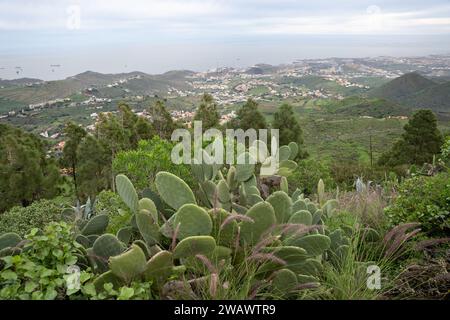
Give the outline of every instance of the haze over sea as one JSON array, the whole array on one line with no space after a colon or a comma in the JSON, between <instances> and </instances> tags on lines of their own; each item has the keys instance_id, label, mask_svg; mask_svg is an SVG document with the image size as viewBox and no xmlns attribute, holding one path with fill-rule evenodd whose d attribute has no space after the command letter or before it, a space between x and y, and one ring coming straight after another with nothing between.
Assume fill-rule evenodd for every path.
<instances>
[{"instance_id":1,"label":"haze over sea","mask_svg":"<svg viewBox=\"0 0 450 320\"><path fill-rule=\"evenodd\" d=\"M291 62L297 59L334 57L415 56L450 53L450 3L446 0L411 1L363 0L331 1L327 0L304 1L294 0L137 0L130 1L78 0L40 0L0 0L0 78L34 77L47 80L64 78L89 70L105 73L129 72L137 70L148 73L159 73L176 69L188 69L199 71L220 67L245 67L260 63L278 64Z\"/></svg>"}]
</instances>

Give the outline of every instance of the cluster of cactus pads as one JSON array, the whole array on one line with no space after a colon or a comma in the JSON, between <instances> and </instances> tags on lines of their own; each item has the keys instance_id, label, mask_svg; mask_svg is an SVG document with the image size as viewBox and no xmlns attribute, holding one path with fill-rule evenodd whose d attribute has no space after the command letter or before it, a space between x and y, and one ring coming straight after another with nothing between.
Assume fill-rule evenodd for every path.
<instances>
[{"instance_id":1,"label":"cluster of cactus pads","mask_svg":"<svg viewBox=\"0 0 450 320\"><path fill-rule=\"evenodd\" d=\"M197 178L199 187L196 193L180 178L168 172L158 172L155 181L157 192L144 191L141 199L128 178L123 175L116 176L116 190L133 214L129 226L120 229L116 235L104 233L108 223L107 216L101 214L93 217L82 226L76 240L86 248L86 256L79 261L101 275L95 281L96 288L101 289L106 282L118 286L135 281L151 281L156 289L161 293L171 287L175 278L188 285L190 290L194 288L193 280L213 281L211 268L218 270L223 264L232 268L248 260L257 264L256 281L264 282L278 294L286 296L305 286L318 286L323 261L332 251L342 251L346 244L342 237L327 233L324 223L336 210L337 200L329 200L320 204L313 203L298 190L290 193L286 178L297 165L293 160L299 148L294 144L279 148L280 165L278 186L266 197L261 193L261 182L255 174L256 164L240 164L226 168L216 164L197 163L192 166L193 175ZM319 190L323 187L323 182L319 182Z\"/></svg>"},{"instance_id":2,"label":"cluster of cactus pads","mask_svg":"<svg viewBox=\"0 0 450 320\"><path fill-rule=\"evenodd\" d=\"M123 175L116 176L116 190L133 214L128 226L123 227L115 235L106 233L109 220L108 215L99 214L77 222L79 232L75 238L84 248L78 258L78 266L89 268L99 275L94 282L96 288L101 291L108 282L118 287L136 281L151 281L153 289L163 296L172 288L180 288L176 282L189 291L195 291L195 281L208 281L215 284L220 283L220 270L224 265L232 269L245 262L256 264L255 282L264 283L266 289L285 297L293 294L302 288L318 286L324 259L331 259L336 263L349 247L348 235L340 229L330 233L324 226L328 218L335 214L338 203L335 199L325 201L323 181L318 182L318 203L305 198L300 189L290 192L286 177L298 166L293 160L298 152L298 146L294 143L278 148L280 165L274 178L277 184L266 186L259 175L254 175L258 165L245 163L227 167L216 164L198 163L191 166L199 185L196 193L180 178L168 172L159 172L155 178L156 192L144 191L140 197L129 179ZM0 237L0 253L11 253L22 239L14 234L6 234ZM250 157L259 153L257 149L243 153L242 157ZM266 159L258 159L262 167Z\"/></svg>"}]
</instances>

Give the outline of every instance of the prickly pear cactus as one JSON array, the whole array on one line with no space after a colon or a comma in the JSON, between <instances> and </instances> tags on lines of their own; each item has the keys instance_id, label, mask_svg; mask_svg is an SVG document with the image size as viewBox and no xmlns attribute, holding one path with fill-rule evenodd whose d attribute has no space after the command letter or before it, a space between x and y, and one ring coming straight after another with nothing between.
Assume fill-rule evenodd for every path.
<instances>
[{"instance_id":1,"label":"prickly pear cactus","mask_svg":"<svg viewBox=\"0 0 450 320\"><path fill-rule=\"evenodd\" d=\"M177 230L177 239L183 239L191 236L206 235L210 235L212 228L212 222L210 217L206 210L196 205L192 204L185 204L176 212L174 220L174 226Z\"/></svg>"},{"instance_id":2,"label":"prickly pear cactus","mask_svg":"<svg viewBox=\"0 0 450 320\"><path fill-rule=\"evenodd\" d=\"M253 245L257 243L261 238L264 234L270 232L269 228L270 229L276 226L276 218L274 210L271 204L267 202L259 202L252 207L247 211L246 216L253 221L243 221L240 226L240 230L242 242L249 245Z\"/></svg>"},{"instance_id":3,"label":"prickly pear cactus","mask_svg":"<svg viewBox=\"0 0 450 320\"><path fill-rule=\"evenodd\" d=\"M212 253L216 245L215 239L210 236L191 236L193 237L188 237L182 240L175 248L172 256L176 259L189 257L194 256L197 254L207 254Z\"/></svg>"},{"instance_id":4,"label":"prickly pear cactus","mask_svg":"<svg viewBox=\"0 0 450 320\"><path fill-rule=\"evenodd\" d=\"M86 236L96 235L100 235L104 233L107 228L109 221L109 216L105 214L101 214L95 216L89 220L88 220L86 224L81 231L82 234Z\"/></svg>"},{"instance_id":5,"label":"prickly pear cactus","mask_svg":"<svg viewBox=\"0 0 450 320\"><path fill-rule=\"evenodd\" d=\"M178 210L182 206L189 203L196 204L196 200L194 194L189 186L181 179L175 175L171 173L167 172L160 172L156 175L155 182L156 186L159 194L163 200L165 202L174 209Z\"/></svg>"}]
</instances>

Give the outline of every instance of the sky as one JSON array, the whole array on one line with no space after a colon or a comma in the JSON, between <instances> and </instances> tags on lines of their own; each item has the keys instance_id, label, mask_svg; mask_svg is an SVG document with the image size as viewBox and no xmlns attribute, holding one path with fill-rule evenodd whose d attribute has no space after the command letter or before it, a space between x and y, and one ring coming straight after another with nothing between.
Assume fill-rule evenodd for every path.
<instances>
[{"instance_id":1,"label":"sky","mask_svg":"<svg viewBox=\"0 0 450 320\"><path fill-rule=\"evenodd\" d=\"M43 79L59 79L88 70L108 73L125 72L136 70L151 73L159 73L174 69L204 70L222 66L242 67L260 63L280 64L303 58L344 57L360 57L384 55L405 56L450 53L450 0L405 1L327 0L141 0L119 1L115 0L0 0L0 78L35 77Z\"/></svg>"}]
</instances>

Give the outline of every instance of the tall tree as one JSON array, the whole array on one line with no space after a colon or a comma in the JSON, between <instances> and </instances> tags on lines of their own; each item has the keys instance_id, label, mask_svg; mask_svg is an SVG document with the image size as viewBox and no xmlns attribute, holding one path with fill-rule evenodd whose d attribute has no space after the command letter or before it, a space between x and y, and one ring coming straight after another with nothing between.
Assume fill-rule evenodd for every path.
<instances>
[{"instance_id":1,"label":"tall tree","mask_svg":"<svg viewBox=\"0 0 450 320\"><path fill-rule=\"evenodd\" d=\"M267 128L267 124L265 119L261 112L258 110L258 106L257 102L250 98L238 111L236 115L236 118L230 121L229 127L230 126L236 129L241 128L239 129L247 130L251 128L255 129L255 130Z\"/></svg>"},{"instance_id":2,"label":"tall tree","mask_svg":"<svg viewBox=\"0 0 450 320\"><path fill-rule=\"evenodd\" d=\"M78 172L79 188L80 197L85 198L89 197L94 198L98 192L104 189L108 189L112 186L113 182L110 178L112 176L111 169L112 157L108 146L98 139L91 135L87 135L78 147L77 156L79 160Z\"/></svg>"},{"instance_id":3,"label":"tall tree","mask_svg":"<svg viewBox=\"0 0 450 320\"><path fill-rule=\"evenodd\" d=\"M217 109L217 105L213 97L209 94L205 93L202 97L201 102L195 114L194 119L196 121L202 121L202 127L204 131L210 128L218 128L220 125L220 116Z\"/></svg>"},{"instance_id":4,"label":"tall tree","mask_svg":"<svg viewBox=\"0 0 450 320\"><path fill-rule=\"evenodd\" d=\"M166 109L164 103L161 101L157 101L150 109L150 114L153 127L159 136L164 139L170 139L173 131L177 127L173 120L170 114Z\"/></svg>"},{"instance_id":5,"label":"tall tree","mask_svg":"<svg viewBox=\"0 0 450 320\"><path fill-rule=\"evenodd\" d=\"M15 205L20 205L27 206L36 200L43 198L50 198L55 196L58 191L58 184L60 176L54 159L47 157L46 149L44 143L38 137L11 126L0 124L0 212L6 210Z\"/></svg>"},{"instance_id":6,"label":"tall tree","mask_svg":"<svg viewBox=\"0 0 450 320\"><path fill-rule=\"evenodd\" d=\"M68 122L64 130L66 138L64 147L63 152L62 162L64 166L69 166L72 170L71 174L73 178L75 193L78 197L77 175L77 171L78 161L77 151L78 147L87 133L81 126L77 125L72 122Z\"/></svg>"},{"instance_id":7,"label":"tall tree","mask_svg":"<svg viewBox=\"0 0 450 320\"><path fill-rule=\"evenodd\" d=\"M401 137L401 139L394 144L391 150L382 155L379 160L379 164L384 165L394 166L402 164L414 164L421 165L424 163L432 161L433 156L440 153L440 148L443 142L443 137L437 127L437 120L434 114L431 110L418 110L412 117L404 127L404 132Z\"/></svg>"},{"instance_id":8,"label":"tall tree","mask_svg":"<svg viewBox=\"0 0 450 320\"><path fill-rule=\"evenodd\" d=\"M298 121L291 105L285 103L282 104L274 115L274 119L272 123L272 129L279 129L279 141L280 145L286 145L292 142L296 142L299 147L299 152L297 158L301 159L306 157L307 153L302 146L304 142L303 137L303 132Z\"/></svg>"}]
</instances>

